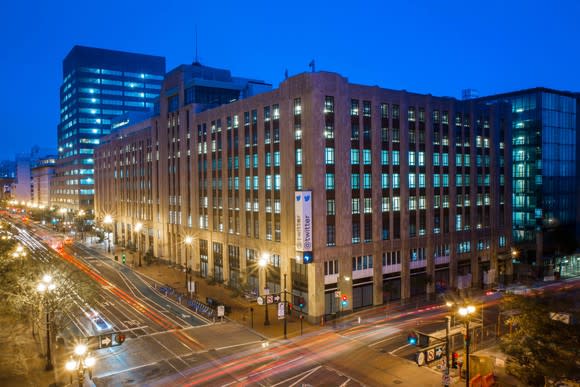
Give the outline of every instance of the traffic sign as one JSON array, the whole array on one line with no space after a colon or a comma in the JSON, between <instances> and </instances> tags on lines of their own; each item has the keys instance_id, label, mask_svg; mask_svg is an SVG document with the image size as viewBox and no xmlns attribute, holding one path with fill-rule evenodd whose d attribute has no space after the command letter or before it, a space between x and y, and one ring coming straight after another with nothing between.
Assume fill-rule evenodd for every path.
<instances>
[{"instance_id":1,"label":"traffic sign","mask_svg":"<svg viewBox=\"0 0 580 387\"><path fill-rule=\"evenodd\" d=\"M422 350L421 352L418 352L416 356L416 361L419 367L425 364L425 354Z\"/></svg>"},{"instance_id":2,"label":"traffic sign","mask_svg":"<svg viewBox=\"0 0 580 387\"><path fill-rule=\"evenodd\" d=\"M263 305L264 303L264 298L262 296L258 296L256 300L257 300L257 304L259 305Z\"/></svg>"},{"instance_id":3,"label":"traffic sign","mask_svg":"<svg viewBox=\"0 0 580 387\"><path fill-rule=\"evenodd\" d=\"M280 302L281 300L281 296L278 294L277 294L273 296L273 302L276 303Z\"/></svg>"},{"instance_id":4,"label":"traffic sign","mask_svg":"<svg viewBox=\"0 0 580 387\"><path fill-rule=\"evenodd\" d=\"M282 302L278 303L278 319L284 319L285 317L285 306L286 308L285 302Z\"/></svg>"},{"instance_id":5,"label":"traffic sign","mask_svg":"<svg viewBox=\"0 0 580 387\"><path fill-rule=\"evenodd\" d=\"M111 344L113 343L112 336L113 335L102 335L100 336L99 337L99 348L104 348L112 346Z\"/></svg>"},{"instance_id":6,"label":"traffic sign","mask_svg":"<svg viewBox=\"0 0 580 387\"><path fill-rule=\"evenodd\" d=\"M217 310L217 316L220 317L224 317L225 313L225 306L223 305L218 305Z\"/></svg>"},{"instance_id":7,"label":"traffic sign","mask_svg":"<svg viewBox=\"0 0 580 387\"><path fill-rule=\"evenodd\" d=\"M272 304L273 303L274 297L272 295L268 295L266 296L267 302L268 304Z\"/></svg>"},{"instance_id":8,"label":"traffic sign","mask_svg":"<svg viewBox=\"0 0 580 387\"><path fill-rule=\"evenodd\" d=\"M431 349L427 351L427 362L430 362L434 360L435 358L435 350L433 349Z\"/></svg>"},{"instance_id":9,"label":"traffic sign","mask_svg":"<svg viewBox=\"0 0 580 387\"><path fill-rule=\"evenodd\" d=\"M341 294L341 292L339 291L335 291L334 294L335 298L340 298Z\"/></svg>"}]
</instances>

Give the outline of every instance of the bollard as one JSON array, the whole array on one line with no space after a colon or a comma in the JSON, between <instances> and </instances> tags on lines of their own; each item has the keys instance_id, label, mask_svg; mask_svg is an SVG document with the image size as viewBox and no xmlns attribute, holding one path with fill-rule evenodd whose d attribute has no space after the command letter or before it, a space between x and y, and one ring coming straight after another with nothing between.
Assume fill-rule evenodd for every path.
<instances>
[{"instance_id":1,"label":"bollard","mask_svg":"<svg viewBox=\"0 0 580 387\"><path fill-rule=\"evenodd\" d=\"M361 318L359 315L358 320L358 324L361 324Z\"/></svg>"}]
</instances>

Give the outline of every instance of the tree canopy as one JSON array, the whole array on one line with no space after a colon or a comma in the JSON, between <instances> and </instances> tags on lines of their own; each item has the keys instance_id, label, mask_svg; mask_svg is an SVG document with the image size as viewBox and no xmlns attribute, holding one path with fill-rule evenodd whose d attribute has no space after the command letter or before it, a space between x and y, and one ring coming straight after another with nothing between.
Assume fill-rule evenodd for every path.
<instances>
[{"instance_id":1,"label":"tree canopy","mask_svg":"<svg viewBox=\"0 0 580 387\"><path fill-rule=\"evenodd\" d=\"M545 377L558 379L571 378L576 378L580 376L580 344L579 307L577 299L578 292L564 293L538 294L534 296L510 295L505 297L502 306L502 310L510 312L506 323L512 326L511 333L502 337L501 348L510 357L506 367L508 371L530 386L544 385ZM550 313L562 313L570 315L572 321L568 324L551 318Z\"/></svg>"}]
</instances>

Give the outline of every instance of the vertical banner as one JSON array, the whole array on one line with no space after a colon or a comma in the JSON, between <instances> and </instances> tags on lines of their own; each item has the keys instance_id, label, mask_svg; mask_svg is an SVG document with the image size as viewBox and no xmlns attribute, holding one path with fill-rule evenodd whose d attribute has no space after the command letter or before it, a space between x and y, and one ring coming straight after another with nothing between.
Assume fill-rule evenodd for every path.
<instances>
[{"instance_id":1,"label":"vertical banner","mask_svg":"<svg viewBox=\"0 0 580 387\"><path fill-rule=\"evenodd\" d=\"M312 251L312 200L311 191L295 191L295 227L296 229L295 234L296 250L301 252L308 251Z\"/></svg>"}]
</instances>

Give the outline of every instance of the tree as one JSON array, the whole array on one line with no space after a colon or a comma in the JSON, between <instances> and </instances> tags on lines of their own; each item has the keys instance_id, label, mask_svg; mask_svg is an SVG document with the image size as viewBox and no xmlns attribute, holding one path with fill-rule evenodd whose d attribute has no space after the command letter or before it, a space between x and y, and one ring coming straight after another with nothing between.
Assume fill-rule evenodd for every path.
<instances>
[{"instance_id":1,"label":"tree","mask_svg":"<svg viewBox=\"0 0 580 387\"><path fill-rule=\"evenodd\" d=\"M13 257L12 253L17 244L12 240L6 241L0 240L0 291L0 297L3 301L0 307L1 313L8 314L21 319L30 319L34 327L44 326L46 313L50 315L51 326L57 331L67 326L75 316L80 313L79 305L92 305L98 295L98 284L91 279L84 273L55 257L46 261L37 260L31 252L26 253L25 259ZM52 292L43 295L38 292L37 287L44 274L50 274L56 287Z\"/></svg>"},{"instance_id":2,"label":"tree","mask_svg":"<svg viewBox=\"0 0 580 387\"><path fill-rule=\"evenodd\" d=\"M576 322L580 316L577 304L574 299L574 294L559 293L553 294L529 296L513 295L506 296L502 303L502 309L511 312L505 323L512 325L511 333L502 337L501 348L511 358L507 365L507 370L528 385L533 386L543 386L545 377L560 379L580 376L580 329L573 323L568 324L554 320L550 316L550 312L569 313Z\"/></svg>"}]
</instances>

